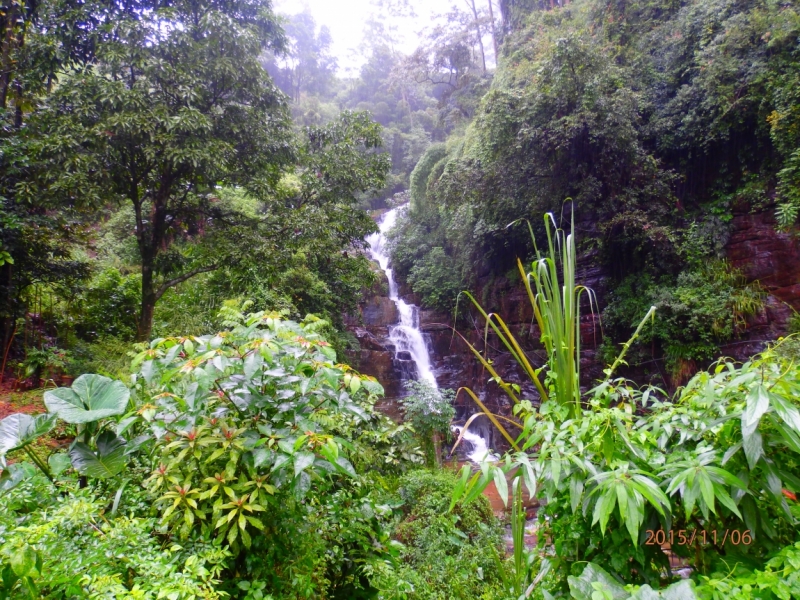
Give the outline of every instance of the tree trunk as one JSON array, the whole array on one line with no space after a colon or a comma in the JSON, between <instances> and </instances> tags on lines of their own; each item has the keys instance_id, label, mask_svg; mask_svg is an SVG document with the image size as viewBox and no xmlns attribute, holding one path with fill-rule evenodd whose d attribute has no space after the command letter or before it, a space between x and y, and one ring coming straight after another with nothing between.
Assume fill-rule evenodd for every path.
<instances>
[{"instance_id":1,"label":"tree trunk","mask_svg":"<svg viewBox=\"0 0 800 600\"><path fill-rule=\"evenodd\" d=\"M154 288L152 260L143 260L142 271L142 284L141 307L137 335L137 341L146 342L150 340L156 301L156 292Z\"/></svg>"},{"instance_id":2,"label":"tree trunk","mask_svg":"<svg viewBox=\"0 0 800 600\"><path fill-rule=\"evenodd\" d=\"M442 459L441 438L441 434L438 432L434 432L432 436L432 440L434 453L435 464L438 468L442 468Z\"/></svg>"},{"instance_id":3,"label":"tree trunk","mask_svg":"<svg viewBox=\"0 0 800 600\"><path fill-rule=\"evenodd\" d=\"M499 60L498 45L495 23L494 15L493 10L493 0L488 1L490 19L491 21L491 31L492 37L495 56L495 64L497 64Z\"/></svg>"},{"instance_id":4,"label":"tree trunk","mask_svg":"<svg viewBox=\"0 0 800 600\"><path fill-rule=\"evenodd\" d=\"M484 46L482 40L482 34L479 23L477 10L475 4L475 0L468 0L468 4L472 11L474 18L474 22L476 30L477 35L477 39L479 46L481 55L482 67L483 74L486 74L486 66L485 53Z\"/></svg>"}]
</instances>

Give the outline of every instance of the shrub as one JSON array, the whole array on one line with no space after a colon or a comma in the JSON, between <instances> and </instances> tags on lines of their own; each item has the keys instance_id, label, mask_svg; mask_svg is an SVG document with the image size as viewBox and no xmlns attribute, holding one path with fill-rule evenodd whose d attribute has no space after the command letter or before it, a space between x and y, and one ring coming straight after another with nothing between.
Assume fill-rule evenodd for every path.
<instances>
[{"instance_id":1,"label":"shrub","mask_svg":"<svg viewBox=\"0 0 800 600\"><path fill-rule=\"evenodd\" d=\"M108 268L95 275L82 295L80 303L81 311L76 327L78 334L85 339L90 340L108 336L129 340L133 339L136 335L141 298L141 283L139 274L124 275L115 268Z\"/></svg>"},{"instance_id":2,"label":"shrub","mask_svg":"<svg viewBox=\"0 0 800 600\"><path fill-rule=\"evenodd\" d=\"M443 600L451 598L472 598L497 599L504 598L499 573L499 557L503 555L501 530L486 498L481 497L474 503L459 506L452 512L447 511L455 479L454 475L447 471L416 471L405 476L400 480L399 494L403 501L404 519L397 527L396 536L406 546L402 557L406 567L400 571L400 576L413 585L414 590L407 595L410 600Z\"/></svg>"},{"instance_id":3,"label":"shrub","mask_svg":"<svg viewBox=\"0 0 800 600\"><path fill-rule=\"evenodd\" d=\"M405 384L411 395L401 399L404 409L405 421L412 425L424 447L429 466L441 465L441 441L449 439L451 422L456 414L453 405L455 398L455 392L450 389L438 390L425 382L417 381L410 381Z\"/></svg>"}]
</instances>

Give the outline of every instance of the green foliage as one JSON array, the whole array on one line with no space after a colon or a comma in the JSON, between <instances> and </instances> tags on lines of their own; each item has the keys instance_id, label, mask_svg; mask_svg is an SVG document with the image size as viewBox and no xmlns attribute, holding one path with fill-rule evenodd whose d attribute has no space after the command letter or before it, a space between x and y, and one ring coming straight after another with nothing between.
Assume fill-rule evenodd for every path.
<instances>
[{"instance_id":1,"label":"green foliage","mask_svg":"<svg viewBox=\"0 0 800 600\"><path fill-rule=\"evenodd\" d=\"M131 340L136 336L138 310L141 300L141 277L135 274L125 275L113 268L107 268L93 277L82 292L77 311L76 326L77 331L84 339L93 340L108 336Z\"/></svg>"},{"instance_id":2,"label":"green foliage","mask_svg":"<svg viewBox=\"0 0 800 600\"><path fill-rule=\"evenodd\" d=\"M792 598L800 594L798 560L799 543L785 547L769 560L763 570L749 571L730 564L732 571L716 573L710 577L702 575L700 584L696 586L690 580L682 580L657 591L647 585L640 586L630 585L624 587L601 567L597 564L589 563L578 577L569 576L569 586L572 597L578 600L613 599L625 600L666 599L697 600L721 600L726 599L741 600L755 598L766 600Z\"/></svg>"},{"instance_id":3,"label":"green foliage","mask_svg":"<svg viewBox=\"0 0 800 600\"><path fill-rule=\"evenodd\" d=\"M414 292L420 294L424 305L442 310L447 311L454 305L456 297L461 290L461 282L456 272L454 263L441 247L434 247L410 268L407 279Z\"/></svg>"},{"instance_id":4,"label":"green foliage","mask_svg":"<svg viewBox=\"0 0 800 600\"><path fill-rule=\"evenodd\" d=\"M295 598L305 597L354 598L394 593L404 585L395 572L400 548L391 538L395 512L385 501L392 487L385 480L422 461L409 430L374 411L374 403L383 390L377 382L335 362L335 352L318 332L329 330L329 323L310 316L301 324L283 321L276 314L245 314L229 303L218 317L229 328L216 335L156 339L136 356L132 388L98 375L83 375L70 387L45 392L45 405L52 412L42 416L13 415L0 422L2 456L22 449L34 463L5 467L0 483L11 511L0 519L0 553L10 561L2 591L69 597L79 588L94 597L155 597L162 589L178 598L219 598L228 593ZM74 424L76 437L67 454L53 453L44 460L29 446L53 427L58 416ZM37 470L59 489L43 492ZM162 574L162 588L155 589L158 572ZM125 413L131 397L136 407Z\"/></svg>"},{"instance_id":5,"label":"green foliage","mask_svg":"<svg viewBox=\"0 0 800 600\"><path fill-rule=\"evenodd\" d=\"M744 329L748 317L757 314L763 307L764 293L758 284L747 284L742 275L722 262L710 262L703 267L682 273L676 279L664 278L655 281L652 277L639 275L626 278L610 296L609 303L603 314L603 325L608 337L606 343L606 358L610 359L616 352L607 342L628 335L652 305L657 306L658 316L652 325L642 329L641 340L644 345L654 342L658 344L666 356L668 370L677 378L681 377L681 366L687 361L708 361L718 354L720 346L730 341Z\"/></svg>"},{"instance_id":6,"label":"green foliage","mask_svg":"<svg viewBox=\"0 0 800 600\"><path fill-rule=\"evenodd\" d=\"M104 376L88 374L77 378L70 388L59 388L44 392L44 401L48 411L66 422L74 424L87 424L108 417L123 414L127 407L130 396L130 392L122 382L112 380Z\"/></svg>"},{"instance_id":7,"label":"green foliage","mask_svg":"<svg viewBox=\"0 0 800 600\"><path fill-rule=\"evenodd\" d=\"M453 403L455 399L455 392L450 389L438 389L425 382L417 381L410 381L405 384L409 394L401 399L404 411L404 422L410 423L416 433L419 437L428 459L428 466L434 466L441 463L441 443L450 438L450 427L455 414Z\"/></svg>"},{"instance_id":8,"label":"green foliage","mask_svg":"<svg viewBox=\"0 0 800 600\"><path fill-rule=\"evenodd\" d=\"M264 529L263 514L279 490L301 501L310 493L315 497L346 477L357 476L349 457L369 441L373 443L372 453L380 452L380 444L371 430L373 424L385 423L372 408L376 394L383 393L380 384L334 365L335 355L329 344L316 333L314 321L302 326L262 313L244 315L228 308L223 317L235 327L217 336L158 339L134 361L141 365L135 379L137 396L152 399L153 408L143 413L154 435L159 464L148 484L162 513L162 524L186 537L194 530L222 539L235 546L251 547L253 533Z\"/></svg>"},{"instance_id":9,"label":"green foliage","mask_svg":"<svg viewBox=\"0 0 800 600\"><path fill-rule=\"evenodd\" d=\"M76 374L95 373L124 381L129 380L131 372L132 346L130 342L112 337L104 337L92 342L77 342L74 351L75 358L71 368Z\"/></svg>"},{"instance_id":10,"label":"green foliage","mask_svg":"<svg viewBox=\"0 0 800 600\"><path fill-rule=\"evenodd\" d=\"M460 505L452 512L447 512L451 491L455 482L453 474L443 470L434 472L416 471L401 479L399 493L404 502L404 518L397 528L396 536L405 546L403 561L407 565L399 574L413 586L413 590L406 596L410 599L443 600L447 598L481 598L487 600L504 598L499 571L498 558L501 554L501 531L485 497L469 505Z\"/></svg>"},{"instance_id":11,"label":"green foliage","mask_svg":"<svg viewBox=\"0 0 800 600\"><path fill-rule=\"evenodd\" d=\"M510 455L503 471L517 467L529 490L548 498L548 509L539 517L559 551L553 567L566 574L577 561L595 560L626 581L657 581L666 567L664 554L646 543L645 530L684 531L694 530L749 531L753 542L743 545L708 539L690 546L674 543L671 549L703 574L734 556L750 564L763 565L769 552L793 541L793 514L782 491L800 488L797 456L800 411L796 401L799 370L770 351L741 366L720 362L712 372L699 372L672 402L658 400L656 390L637 391L621 381L607 381L596 387L579 419L564 420L547 404L535 412L525 400L514 409L526 427L519 439L522 449L540 447L535 457L522 452ZM494 478L490 470L474 477L470 485L479 489ZM627 566L630 560L638 562L635 578ZM596 538L595 531L612 542L611 547ZM648 409L640 418L634 410Z\"/></svg>"},{"instance_id":12,"label":"green foliage","mask_svg":"<svg viewBox=\"0 0 800 600\"><path fill-rule=\"evenodd\" d=\"M515 259L535 255L529 236L505 226L521 217L533 220L541 237L538 215L557 210L563 198L574 198L576 222L588 232L581 252L608 277L608 290L615 291L627 278L652 280L652 288L695 287L698 281L677 282L679 272L704 270L700 266L720 257L728 239L733 212L770 210L777 200L780 225L789 228L796 216L798 125L798 14L796 6L760 0L718 0L675 4L638 1L612 4L587 0L544 11L540 2L505 2L507 33L495 78L466 132L459 131L447 140L444 159L440 145L421 158L411 191L414 203L395 234L393 259L398 278L408 281L412 265L420 264L432 247L442 248L461 289L473 289L512 269ZM735 332L710 332L709 321L718 321L701 301L671 295L640 301L636 315L627 315L624 329L611 328L613 343L621 343L653 302L665 301L662 313L679 336L667 354L671 365L716 355L712 348L731 340ZM710 239L689 249L686 238L700 233ZM714 282L710 287L742 288L741 284ZM714 281L710 273L695 277ZM639 288L638 297L652 295Z\"/></svg>"},{"instance_id":13,"label":"green foliage","mask_svg":"<svg viewBox=\"0 0 800 600\"><path fill-rule=\"evenodd\" d=\"M72 487L66 495L54 496L42 477L34 477L3 496L0 524L0 564L7 570L10 565L19 576L26 559L30 563L24 588L4 576L0 592L5 599L26 597L25 588L32 597L66 598L84 594L88 597L151 598L170 596L180 600L222 598L217 591L220 573L231 554L217 547L195 541L180 546L172 544L165 547L151 533L156 521L148 518L126 517L109 518L104 512L105 501L92 496L90 492ZM35 498L32 506L27 498Z\"/></svg>"},{"instance_id":14,"label":"green foliage","mask_svg":"<svg viewBox=\"0 0 800 600\"><path fill-rule=\"evenodd\" d=\"M453 403L455 396L455 391L448 389L440 390L432 387L424 382L416 381L408 381L405 386L411 394L401 399L404 408L405 420L411 423L416 432L424 436L429 436L433 434L444 434L449 432L450 424L455 414Z\"/></svg>"}]
</instances>

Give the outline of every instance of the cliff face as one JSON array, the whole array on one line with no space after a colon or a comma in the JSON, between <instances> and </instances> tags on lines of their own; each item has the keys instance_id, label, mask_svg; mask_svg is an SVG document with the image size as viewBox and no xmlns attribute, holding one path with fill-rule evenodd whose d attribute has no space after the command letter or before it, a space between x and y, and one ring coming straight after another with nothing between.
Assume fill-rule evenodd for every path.
<instances>
[{"instance_id":1,"label":"cliff face","mask_svg":"<svg viewBox=\"0 0 800 600\"><path fill-rule=\"evenodd\" d=\"M800 241L795 233L777 232L774 211L754 213L742 211L736 213L732 222L731 235L726 251L731 265L739 269L749 281L758 281L768 293L764 311L751 321L746 336L734 351L725 351L739 359L744 358L763 349L765 341L773 340L785 333L789 319L795 310L800 309Z\"/></svg>"},{"instance_id":2,"label":"cliff face","mask_svg":"<svg viewBox=\"0 0 800 600\"><path fill-rule=\"evenodd\" d=\"M741 338L721 349L721 353L741 360L763 349L766 343L784 334L793 309L800 309L800 242L794 235L777 232L772 211L760 213L739 212L734 216L726 252L731 265L741 270L748 281L759 281L767 293L764 310L750 320L747 331ZM420 312L420 328L425 335L439 387L456 389L467 386L480 396L489 409L499 414L510 415L509 400L474 355L463 338L480 351L484 351L484 322L458 323L458 333L454 332L452 316L423 308ZM367 293L361 303L359 315L349 318L348 326L362 344L358 361L360 370L379 379L386 389L385 411L400 418L396 400L403 395L402 382L414 369L407 357L395 357L395 349L388 336L388 327L397 321L397 312L393 302L377 288ZM476 293L484 309L500 315L537 365L543 364L545 359L529 301L520 281L484 275L478 277ZM596 356L596 349L601 339L601 331L596 318L585 308L582 317L582 341L581 378L583 386L589 386L601 376L603 366ZM522 385L525 397L536 398L537 394L518 368L512 357L491 332L486 341L493 366L505 380ZM596 257L587 254L582 259L577 280L596 291L601 304L607 285L607 276L597 265ZM492 448L502 448L503 443L487 419L478 419L471 428L484 437ZM479 410L463 391L457 398L457 417L461 422ZM403 294L412 302L419 301L411 294Z\"/></svg>"}]
</instances>

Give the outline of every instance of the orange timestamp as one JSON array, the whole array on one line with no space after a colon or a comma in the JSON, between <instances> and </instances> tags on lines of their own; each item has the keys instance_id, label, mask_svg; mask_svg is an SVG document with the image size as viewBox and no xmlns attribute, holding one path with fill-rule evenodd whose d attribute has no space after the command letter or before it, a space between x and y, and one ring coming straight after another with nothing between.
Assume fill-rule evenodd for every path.
<instances>
[{"instance_id":1,"label":"orange timestamp","mask_svg":"<svg viewBox=\"0 0 800 600\"><path fill-rule=\"evenodd\" d=\"M711 543L716 546L728 542L734 545L752 545L752 535L750 530L727 529L723 531L713 530L670 530L669 533L660 528L659 530L646 530L646 545L653 545L662 546L666 544L674 545L693 546L696 541L704 545Z\"/></svg>"}]
</instances>

